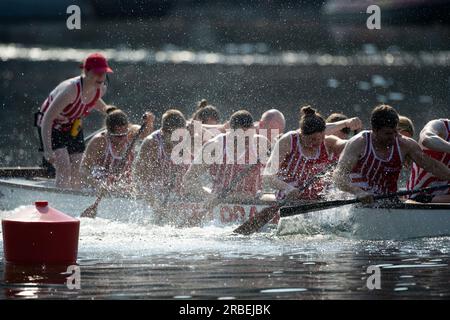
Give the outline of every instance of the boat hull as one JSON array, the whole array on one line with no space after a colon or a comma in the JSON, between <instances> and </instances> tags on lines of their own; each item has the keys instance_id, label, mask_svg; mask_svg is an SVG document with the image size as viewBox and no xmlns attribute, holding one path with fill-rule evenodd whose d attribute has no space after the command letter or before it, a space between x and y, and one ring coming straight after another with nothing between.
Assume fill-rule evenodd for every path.
<instances>
[{"instance_id":1,"label":"boat hull","mask_svg":"<svg viewBox=\"0 0 450 320\"><path fill-rule=\"evenodd\" d=\"M104 198L99 204L97 217L123 221L140 222L148 220L156 223L155 217L159 215L162 221L179 225L186 223L190 225L213 221L222 224L230 224L241 223L271 204L271 201L260 201L256 203L227 203L219 204L210 210L204 208L203 203L183 201L171 201L169 210L152 208L141 196L130 196L112 195ZM46 200L53 207L74 217L79 217L82 211L94 203L97 195L92 191L86 191L63 190L52 187L52 181L48 179L32 180L21 178L0 179L0 211L10 211L20 206L30 205L39 200ZM277 223L278 219L274 218L273 223Z\"/></svg>"},{"instance_id":2,"label":"boat hull","mask_svg":"<svg viewBox=\"0 0 450 320\"><path fill-rule=\"evenodd\" d=\"M278 235L299 234L304 234L333 233L359 239L372 240L400 240L416 238L450 236L450 204L429 204L409 203L400 205L395 208L373 208L351 205L343 207L297 215L281 219L278 228Z\"/></svg>"}]
</instances>

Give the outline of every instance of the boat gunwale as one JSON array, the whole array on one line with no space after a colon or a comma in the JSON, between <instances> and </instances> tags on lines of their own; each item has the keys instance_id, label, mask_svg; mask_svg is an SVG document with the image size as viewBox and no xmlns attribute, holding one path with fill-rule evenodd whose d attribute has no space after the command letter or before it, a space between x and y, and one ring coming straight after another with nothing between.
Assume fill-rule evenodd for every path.
<instances>
[{"instance_id":1,"label":"boat gunwale","mask_svg":"<svg viewBox=\"0 0 450 320\"><path fill-rule=\"evenodd\" d=\"M22 184L18 182L8 181L8 179L21 178L25 179L31 182L33 178L41 178L50 180L49 176L45 173L45 169L38 167L15 167L5 168L0 168L0 186L27 190L79 196L85 196L96 197L98 193L93 190L82 190L64 189L46 186L38 186L26 184ZM362 206L358 206L358 208L367 209L379 209L393 211L398 209L403 210L450 210L450 203L429 203L407 202L403 202L393 205L395 206L385 206L381 205L376 207ZM276 201L260 199L258 200L244 201L237 203L229 202L225 202L222 204L239 205L264 205L268 206L276 204ZM105 195L108 198L117 198L138 200L145 199L145 195L141 194L121 194L116 192L112 192ZM286 205L285 207L292 207L300 202L295 201ZM192 203L197 203L199 202L186 200L179 202ZM284 208L280 208L280 214L283 209ZM328 210L319 210L323 212ZM304 202L300 204L305 204Z\"/></svg>"},{"instance_id":2,"label":"boat gunwale","mask_svg":"<svg viewBox=\"0 0 450 320\"><path fill-rule=\"evenodd\" d=\"M19 189L30 191L34 191L45 192L56 194L64 194L76 196L82 196L97 197L97 193L93 190L81 190L65 189L47 186L26 184L21 183L17 181L8 181L8 179L21 178L24 177L9 177L5 178L0 176L0 187L14 188ZM265 206L269 206L275 204L275 201L261 199L257 200L236 202L224 202L220 204L227 205L244 205ZM105 195L106 198L116 198L132 200L145 200L145 194L122 194L115 192L110 192ZM200 202L187 199L183 201L175 201L175 203L189 203L196 204L200 203ZM25 180L32 182L37 180L27 179Z\"/></svg>"}]
</instances>

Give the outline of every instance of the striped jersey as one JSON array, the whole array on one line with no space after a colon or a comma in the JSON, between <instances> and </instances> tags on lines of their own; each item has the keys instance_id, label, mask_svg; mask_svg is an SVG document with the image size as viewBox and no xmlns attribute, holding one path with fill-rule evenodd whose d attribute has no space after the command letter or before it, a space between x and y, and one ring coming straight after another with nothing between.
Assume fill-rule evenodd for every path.
<instances>
[{"instance_id":1,"label":"striped jersey","mask_svg":"<svg viewBox=\"0 0 450 320\"><path fill-rule=\"evenodd\" d=\"M305 184L309 184L313 177L325 171L328 166L337 160L337 155L329 154L323 141L321 145L317 150L315 155L311 157L304 154L300 141L301 137L298 131L289 132L291 143L291 147L290 151L283 159L277 173L278 178L296 188L304 188L301 194L302 199L306 199L311 200L318 199L328 184L322 179L317 179L308 186L304 186ZM277 198L281 199L285 197L284 191L277 191Z\"/></svg>"},{"instance_id":2,"label":"striped jersey","mask_svg":"<svg viewBox=\"0 0 450 320\"><path fill-rule=\"evenodd\" d=\"M182 184L182 179L189 167L189 165L183 164L177 164L171 159L171 155L166 153L164 146L163 136L160 129L153 132L150 137L156 141L158 145L157 157L159 161L160 168L157 172L158 175L154 181L162 188L167 188L172 191L176 192L180 192Z\"/></svg>"},{"instance_id":3,"label":"striped jersey","mask_svg":"<svg viewBox=\"0 0 450 320\"><path fill-rule=\"evenodd\" d=\"M407 189L410 190L431 187L439 186L443 185L450 184L450 181L441 180L430 173L421 168L415 163L413 163L409 179L407 183ZM443 163L445 165L450 168L450 153L448 153L426 149L422 147L424 153L436 160ZM450 121L447 119L440 119L446 127L447 131L445 140L450 143ZM443 190L439 190L429 193L433 195L437 195L450 194L450 189L445 189ZM413 198L418 195L412 195L411 198Z\"/></svg>"},{"instance_id":4,"label":"striped jersey","mask_svg":"<svg viewBox=\"0 0 450 320\"><path fill-rule=\"evenodd\" d=\"M360 188L373 194L378 195L397 192L399 176L403 166L403 161L398 139L396 136L395 142L391 148L391 153L387 159L382 159L376 155L373 145L373 136L371 131L364 131L359 134L363 135L366 142L366 145L364 153L352 170L350 176L352 184Z\"/></svg>"},{"instance_id":5,"label":"striped jersey","mask_svg":"<svg viewBox=\"0 0 450 320\"><path fill-rule=\"evenodd\" d=\"M222 152L222 158L220 162L212 164L209 171L213 181L213 187L212 189L215 194L219 194L225 189L229 187L231 182L234 180L236 181L235 185L231 187L230 192L239 192L256 196L257 192L262 189L262 185L261 172L263 168L263 164L259 160L255 149L251 146L255 145L251 142L243 153L239 155L229 148L227 148L227 134L221 134L215 138L221 140ZM252 156L255 161L251 162L251 156Z\"/></svg>"},{"instance_id":6,"label":"striped jersey","mask_svg":"<svg viewBox=\"0 0 450 320\"><path fill-rule=\"evenodd\" d=\"M110 139L105 135L106 145L105 156L103 166L108 172L112 172L123 162L124 155L118 155L114 153ZM120 170L119 174L121 179L121 182L132 183L132 166L134 158L134 153L132 149L126 160L124 167ZM127 137L127 142L123 152L128 148L130 142ZM127 179L124 181L122 179Z\"/></svg>"},{"instance_id":7,"label":"striped jersey","mask_svg":"<svg viewBox=\"0 0 450 320\"><path fill-rule=\"evenodd\" d=\"M67 105L54 121L53 124L53 128L63 131L69 131L74 121L84 116L88 115L95 106L97 102L101 97L101 90L97 88L94 98L90 102L86 104L82 102L82 78L83 77L79 76L68 80L69 81L76 84L76 88L77 92L76 96L73 102ZM46 99L39 110L44 114L48 109L57 94L58 86L50 94ZM41 127L42 118L41 116L37 124Z\"/></svg>"}]
</instances>

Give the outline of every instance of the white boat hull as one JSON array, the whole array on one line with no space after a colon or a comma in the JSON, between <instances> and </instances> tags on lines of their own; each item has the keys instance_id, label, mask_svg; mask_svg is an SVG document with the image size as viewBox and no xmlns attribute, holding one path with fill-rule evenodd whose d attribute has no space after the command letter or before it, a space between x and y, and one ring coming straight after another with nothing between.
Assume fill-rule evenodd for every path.
<instances>
[{"instance_id":1,"label":"white boat hull","mask_svg":"<svg viewBox=\"0 0 450 320\"><path fill-rule=\"evenodd\" d=\"M9 178L5 179L0 179L0 210L5 211L10 211L20 206L31 205L38 200L44 200L48 201L50 206L70 215L74 217L79 217L82 212L88 207L93 204L96 198L96 194L91 191L78 191L57 189L52 186L53 182L47 179L39 180L30 180L22 178ZM235 223L242 223L257 212L267 207L271 202L262 202L255 204L220 204L213 208L211 213L205 214L206 210L203 207L202 203L186 202L171 202L170 213L174 218L168 221L178 225L178 221L185 221L184 217L198 216L205 215L210 222L212 220L222 224ZM154 214L153 209L146 201L139 197L133 197L116 196L112 197L106 197L100 202L97 217L116 220L137 222L152 221ZM276 218L273 222L277 222Z\"/></svg>"},{"instance_id":2,"label":"white boat hull","mask_svg":"<svg viewBox=\"0 0 450 320\"><path fill-rule=\"evenodd\" d=\"M407 204L402 208L389 209L387 208L372 208L352 206L352 205L338 208L301 214L290 217L282 218L278 226L278 235L299 234L310 234L327 233L331 232L336 234L359 239L376 240L401 240L414 238L431 237L450 236L450 205L439 204L435 205L429 204Z\"/></svg>"}]
</instances>

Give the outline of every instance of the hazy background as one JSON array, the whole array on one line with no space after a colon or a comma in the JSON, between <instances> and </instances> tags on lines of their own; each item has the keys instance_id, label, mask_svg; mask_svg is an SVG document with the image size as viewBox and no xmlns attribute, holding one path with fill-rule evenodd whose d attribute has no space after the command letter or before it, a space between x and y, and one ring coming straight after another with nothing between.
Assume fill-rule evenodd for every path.
<instances>
[{"instance_id":1,"label":"hazy background","mask_svg":"<svg viewBox=\"0 0 450 320\"><path fill-rule=\"evenodd\" d=\"M359 2L360 9L348 5L349 1L205 1L198 0L172 1L87 1L45 0L37 2L22 0L11 1L1 0L0 8L0 166L39 165L36 129L32 125L34 112L58 83L80 73L79 65L86 55L95 50L103 50L115 72L110 77L108 92L104 100L125 110L133 121L137 121L145 110L152 110L159 120L164 110L174 107L183 111L188 118L203 97L220 109L224 121L236 110L246 108L257 118L268 108L279 108L287 117L289 130L297 127L299 106L309 102L326 115L334 111L342 111L351 116L360 116L367 126L370 110L378 103L389 103L414 120L418 129L434 117L449 117L450 68L450 30L446 1L402 1L404 7L395 7L395 0L382 7L381 30L369 30L366 26L366 4ZM82 10L81 30L67 30L65 9L71 4L78 4ZM85 120L86 135L102 126L102 117L96 113ZM408 2L417 4L408 7Z\"/></svg>"}]
</instances>

